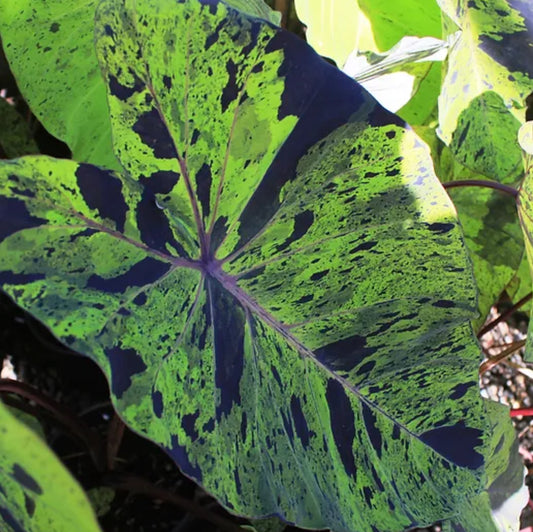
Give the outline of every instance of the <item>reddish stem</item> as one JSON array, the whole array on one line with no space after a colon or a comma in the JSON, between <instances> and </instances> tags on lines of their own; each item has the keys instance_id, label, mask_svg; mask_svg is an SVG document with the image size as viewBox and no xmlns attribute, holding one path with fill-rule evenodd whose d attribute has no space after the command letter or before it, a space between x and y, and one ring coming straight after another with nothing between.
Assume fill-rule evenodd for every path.
<instances>
[{"instance_id":1,"label":"reddish stem","mask_svg":"<svg viewBox=\"0 0 533 532\"><path fill-rule=\"evenodd\" d=\"M498 317L481 328L477 335L478 338L480 338L485 334L491 330L501 322L505 320L510 317L513 313L530 300L531 300L533 296L533 292L530 292L510 308L504 312Z\"/></svg>"},{"instance_id":2,"label":"reddish stem","mask_svg":"<svg viewBox=\"0 0 533 532\"><path fill-rule=\"evenodd\" d=\"M442 186L446 189L456 188L461 187L476 187L491 188L513 196L515 199L518 195L518 190L513 187L496 182L492 181L484 180L459 180L443 183L442 182Z\"/></svg>"}]
</instances>

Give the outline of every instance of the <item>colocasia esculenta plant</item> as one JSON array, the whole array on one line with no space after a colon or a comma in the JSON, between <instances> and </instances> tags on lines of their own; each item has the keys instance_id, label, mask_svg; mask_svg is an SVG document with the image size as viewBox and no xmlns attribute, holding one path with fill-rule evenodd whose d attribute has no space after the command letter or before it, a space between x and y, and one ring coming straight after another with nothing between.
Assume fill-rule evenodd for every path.
<instances>
[{"instance_id":1,"label":"colocasia esculenta plant","mask_svg":"<svg viewBox=\"0 0 533 532\"><path fill-rule=\"evenodd\" d=\"M483 203L455 190L462 227L451 200L435 173L444 181L462 179L520 180L524 172L516 136L531 73L493 53L505 32L530 41L531 7L514 1L462 2L398 2L390 9L417 9L412 21L384 30L383 2L362 2L379 51L391 47L403 31L419 36L425 16L432 35L449 36L447 61L426 62L423 78L412 56L395 65L419 76L411 102L396 115L383 108L364 88L294 35L278 26L279 17L260 2L205 0L0 0L0 37L7 57L27 103L49 131L69 145L73 160L34 155L0 161L0 286L15 302L41 321L64 344L96 362L108 379L113 406L127 426L163 448L181 470L232 512L254 519L273 515L302 527L347 532L393 532L442 522L447 531L488 532L499 530L490 513L524 482L508 408L481 398L477 382L481 351L474 332L499 293L515 279L516 292L530 281L518 276L524 247L518 227L517 250L501 259L480 236L502 192L482 189ZM99 529L81 492L68 513L57 506L70 484L52 482L51 471L62 469L40 440L32 438L34 461L16 447L32 434L2 408L1 421L0 515L4 531ZM465 90L465 52L510 70L520 95L500 92L488 66L485 90ZM483 119L511 123L512 146L493 136ZM491 167L497 144L515 158ZM527 230L530 211L527 181L520 202ZM497 10L510 12L494 32L487 31Z\"/></svg>"}]
</instances>

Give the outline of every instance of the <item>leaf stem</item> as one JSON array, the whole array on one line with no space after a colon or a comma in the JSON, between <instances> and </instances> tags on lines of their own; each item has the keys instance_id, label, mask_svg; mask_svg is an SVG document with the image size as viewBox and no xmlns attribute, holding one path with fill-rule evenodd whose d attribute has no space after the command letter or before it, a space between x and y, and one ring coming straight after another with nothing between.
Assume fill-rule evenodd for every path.
<instances>
[{"instance_id":1,"label":"leaf stem","mask_svg":"<svg viewBox=\"0 0 533 532\"><path fill-rule=\"evenodd\" d=\"M9 379L0 379L0 393L14 394L31 401L40 406L56 420L69 429L70 433L78 438L87 448L96 468L100 471L104 471L103 448L102 442L98 434L91 429L73 413L68 409L51 398L46 396L37 389L25 383Z\"/></svg>"},{"instance_id":2,"label":"leaf stem","mask_svg":"<svg viewBox=\"0 0 533 532\"><path fill-rule=\"evenodd\" d=\"M508 348L496 355L489 358L482 363L479 368L479 374L481 375L492 368L511 355L516 352L520 349L526 344L526 340L522 340L514 343Z\"/></svg>"},{"instance_id":3,"label":"leaf stem","mask_svg":"<svg viewBox=\"0 0 533 532\"><path fill-rule=\"evenodd\" d=\"M490 188L498 190L511 196L515 198L518 196L518 190L513 187L496 182L487 180L458 180L454 181L442 183L442 186L446 189L456 188L461 187L479 187Z\"/></svg>"},{"instance_id":4,"label":"leaf stem","mask_svg":"<svg viewBox=\"0 0 533 532\"><path fill-rule=\"evenodd\" d=\"M508 318L518 309L530 300L531 300L533 296L533 292L531 292L525 296L521 299L515 304L496 318L481 328L477 334L477 338L480 338L500 323Z\"/></svg>"},{"instance_id":5,"label":"leaf stem","mask_svg":"<svg viewBox=\"0 0 533 532\"><path fill-rule=\"evenodd\" d=\"M186 498L159 487L144 479L135 475L118 473L113 473L104 478L105 485L121 490L143 495L179 506L199 519L210 522L225 532L242 532L242 528L237 524Z\"/></svg>"},{"instance_id":6,"label":"leaf stem","mask_svg":"<svg viewBox=\"0 0 533 532\"><path fill-rule=\"evenodd\" d=\"M122 420L115 411L108 428L106 452L108 470L111 471L114 469L114 465L122 440L124 434L125 426Z\"/></svg>"}]
</instances>

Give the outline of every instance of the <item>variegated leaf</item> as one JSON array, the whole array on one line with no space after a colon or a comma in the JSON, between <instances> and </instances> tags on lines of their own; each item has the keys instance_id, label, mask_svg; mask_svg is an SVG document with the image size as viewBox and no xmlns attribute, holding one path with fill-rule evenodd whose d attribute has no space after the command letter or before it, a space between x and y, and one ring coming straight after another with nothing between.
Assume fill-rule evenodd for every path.
<instances>
[{"instance_id":1,"label":"variegated leaf","mask_svg":"<svg viewBox=\"0 0 533 532\"><path fill-rule=\"evenodd\" d=\"M94 166L44 157L30 157L0 164L0 284L14 299L48 325L59 338L96 361L108 376L115 406L129 426L164 447L182 469L232 510L255 518L275 514L304 527L363 532L398 530L460 516L463 501L483 490L492 469L506 463L513 433L504 407L483 403L476 388L480 352L469 325L477 304L470 267L452 205L434 175L427 147L398 118L379 107L357 84L325 62L297 38L257 18L249 18L216 0L103 0L96 16L96 47L108 89L114 149L123 169L116 173ZM491 434L495 423L506 437L495 443Z\"/></svg>"}]
</instances>

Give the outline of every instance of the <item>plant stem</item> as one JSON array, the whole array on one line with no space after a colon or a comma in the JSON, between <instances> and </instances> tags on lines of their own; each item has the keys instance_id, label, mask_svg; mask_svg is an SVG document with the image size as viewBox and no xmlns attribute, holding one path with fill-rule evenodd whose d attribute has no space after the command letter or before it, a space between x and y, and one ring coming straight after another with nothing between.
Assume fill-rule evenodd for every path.
<instances>
[{"instance_id":1,"label":"plant stem","mask_svg":"<svg viewBox=\"0 0 533 532\"><path fill-rule=\"evenodd\" d=\"M198 504L186 498L159 487L144 479L135 475L115 473L104 478L105 485L132 493L141 494L166 502L177 505L186 511L192 514L199 519L210 522L225 532L242 532L242 528L237 524L226 518L217 514Z\"/></svg>"},{"instance_id":2,"label":"plant stem","mask_svg":"<svg viewBox=\"0 0 533 532\"><path fill-rule=\"evenodd\" d=\"M286 28L289 9L289 1L287 0L275 0L275 10L279 11L282 15L280 25L282 28Z\"/></svg>"},{"instance_id":3,"label":"plant stem","mask_svg":"<svg viewBox=\"0 0 533 532\"><path fill-rule=\"evenodd\" d=\"M109 425L107 436L107 467L111 472L114 468L114 463L123 437L125 426L118 414L114 413L113 417Z\"/></svg>"},{"instance_id":4,"label":"plant stem","mask_svg":"<svg viewBox=\"0 0 533 532\"><path fill-rule=\"evenodd\" d=\"M510 195L516 198L518 195L518 190L513 187L496 182L492 181L484 180L459 180L443 183L442 182L442 186L446 189L461 187L478 187L491 188L502 192Z\"/></svg>"},{"instance_id":5,"label":"plant stem","mask_svg":"<svg viewBox=\"0 0 533 532\"><path fill-rule=\"evenodd\" d=\"M96 468L100 471L104 471L103 448L102 442L98 434L91 429L72 412L68 409L28 384L10 379L0 379L0 393L7 393L17 395L31 401L40 406L50 415L68 429L70 433L78 438L87 448Z\"/></svg>"},{"instance_id":6,"label":"plant stem","mask_svg":"<svg viewBox=\"0 0 533 532\"><path fill-rule=\"evenodd\" d=\"M480 375L484 373L492 368L511 355L520 349L526 344L526 340L521 340L517 342L513 342L511 346L500 353L492 357L485 361L480 365L479 372Z\"/></svg>"},{"instance_id":7,"label":"plant stem","mask_svg":"<svg viewBox=\"0 0 533 532\"><path fill-rule=\"evenodd\" d=\"M477 335L478 338L480 338L485 334L491 330L497 325L508 318L518 309L530 300L531 300L533 296L533 292L530 292L510 308L504 312L498 317L481 328Z\"/></svg>"}]
</instances>

